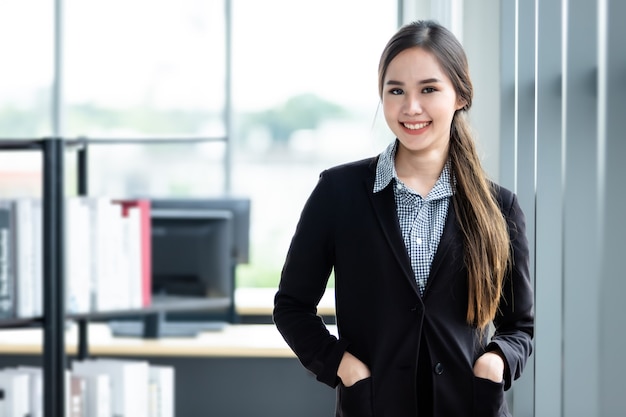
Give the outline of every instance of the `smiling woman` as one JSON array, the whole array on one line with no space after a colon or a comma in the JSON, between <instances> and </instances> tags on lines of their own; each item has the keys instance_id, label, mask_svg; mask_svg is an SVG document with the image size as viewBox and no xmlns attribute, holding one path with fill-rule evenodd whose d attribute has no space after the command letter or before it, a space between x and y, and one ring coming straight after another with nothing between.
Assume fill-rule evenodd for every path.
<instances>
[{"instance_id":1,"label":"smiling woman","mask_svg":"<svg viewBox=\"0 0 626 417\"><path fill-rule=\"evenodd\" d=\"M336 416L468 416L511 417L503 392L518 378L532 350L533 325L533 295L529 273L529 249L525 231L525 218L514 193L489 181L484 174L464 116L472 101L473 91L464 50L450 31L433 21L418 21L401 27L384 48L379 65L379 86L386 122L396 138L378 155L323 170L303 209L288 250L275 303L273 319L288 344L319 381L337 389ZM316 312L332 270L335 278L336 319L339 336L332 335ZM495 336L487 335L487 326L495 325Z\"/></svg>"}]
</instances>

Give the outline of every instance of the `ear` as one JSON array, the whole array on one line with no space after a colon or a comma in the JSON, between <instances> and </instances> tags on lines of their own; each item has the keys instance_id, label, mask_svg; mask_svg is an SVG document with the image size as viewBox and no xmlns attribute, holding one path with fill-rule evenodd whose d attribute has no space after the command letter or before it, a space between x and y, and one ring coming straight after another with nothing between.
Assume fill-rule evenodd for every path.
<instances>
[{"instance_id":1,"label":"ear","mask_svg":"<svg viewBox=\"0 0 626 417\"><path fill-rule=\"evenodd\" d=\"M467 101L463 99L459 98L457 98L457 101L455 109L458 111L459 110L465 109L465 108L467 105Z\"/></svg>"}]
</instances>

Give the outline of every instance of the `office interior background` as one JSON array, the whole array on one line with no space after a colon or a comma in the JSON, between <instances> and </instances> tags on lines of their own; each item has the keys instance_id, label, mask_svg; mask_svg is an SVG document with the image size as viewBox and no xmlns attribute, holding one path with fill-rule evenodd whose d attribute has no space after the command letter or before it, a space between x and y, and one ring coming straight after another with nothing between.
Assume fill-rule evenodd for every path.
<instances>
[{"instance_id":1,"label":"office interior background","mask_svg":"<svg viewBox=\"0 0 626 417\"><path fill-rule=\"evenodd\" d=\"M621 258L626 254L626 198L623 192L625 144L622 131L626 92L626 3L619 0L370 0L327 0L305 1L275 0L2 0L0 10L0 138L28 139L45 137L119 139L119 144L94 145L90 151L89 193L114 196L197 197L227 194L247 196L252 199L251 262L238 268L237 287L276 287L287 247L301 208L323 168L379 153L393 138L384 123L377 95L377 61L385 43L400 24L420 18L435 18L455 32L466 48L475 87L475 103L470 113L487 172L497 181L517 192L527 216L536 298L536 349L524 374L509 395L515 416L626 416L624 293L626 285ZM0 197L40 194L41 160L37 154L12 152L0 155ZM175 139L198 139L197 143L175 143ZM68 178L73 178L75 167L67 163ZM68 180L68 194L76 192L74 183Z\"/></svg>"}]
</instances>

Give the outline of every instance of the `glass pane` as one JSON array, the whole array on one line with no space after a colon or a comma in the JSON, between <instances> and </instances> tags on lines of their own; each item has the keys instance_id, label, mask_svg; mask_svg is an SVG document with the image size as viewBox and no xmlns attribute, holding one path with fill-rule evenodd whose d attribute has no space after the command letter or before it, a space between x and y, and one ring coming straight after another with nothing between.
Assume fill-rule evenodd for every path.
<instances>
[{"instance_id":1,"label":"glass pane","mask_svg":"<svg viewBox=\"0 0 626 417\"><path fill-rule=\"evenodd\" d=\"M53 0L2 0L0 4L0 55L2 59L0 66L0 138L11 139L27 138L32 139L51 135L51 89L53 77L53 43ZM5 151L0 153L0 196L8 198L26 196L41 195L41 158L38 152L29 152Z\"/></svg>"},{"instance_id":2,"label":"glass pane","mask_svg":"<svg viewBox=\"0 0 626 417\"><path fill-rule=\"evenodd\" d=\"M375 155L381 151L392 138L386 128L379 105L377 78L378 60L387 41L397 28L396 1L328 0L297 2L288 0L246 1L233 2L233 97L235 122L233 162L233 186L235 193L252 197L251 262L238 268L238 285L275 287L301 210L321 171L333 165Z\"/></svg>"},{"instance_id":3,"label":"glass pane","mask_svg":"<svg viewBox=\"0 0 626 417\"><path fill-rule=\"evenodd\" d=\"M222 1L174 0L65 0L65 96L66 134L70 136L85 135L91 137L138 137L223 136L225 132L223 121L225 64L225 13Z\"/></svg>"},{"instance_id":4,"label":"glass pane","mask_svg":"<svg viewBox=\"0 0 626 417\"><path fill-rule=\"evenodd\" d=\"M2 0L0 4L0 54L2 61L0 68L0 138L34 138L51 134L50 112L51 100L51 89L53 77L53 59L54 53L53 0Z\"/></svg>"},{"instance_id":5,"label":"glass pane","mask_svg":"<svg viewBox=\"0 0 626 417\"><path fill-rule=\"evenodd\" d=\"M42 188L42 162L41 153L33 151L4 151L0 150L0 198L12 198L41 196Z\"/></svg>"},{"instance_id":6,"label":"glass pane","mask_svg":"<svg viewBox=\"0 0 626 417\"><path fill-rule=\"evenodd\" d=\"M178 144L89 144L88 190L90 195L99 195L119 197L196 197L218 195L224 191L224 161L225 142L211 142L196 144L182 142Z\"/></svg>"}]
</instances>

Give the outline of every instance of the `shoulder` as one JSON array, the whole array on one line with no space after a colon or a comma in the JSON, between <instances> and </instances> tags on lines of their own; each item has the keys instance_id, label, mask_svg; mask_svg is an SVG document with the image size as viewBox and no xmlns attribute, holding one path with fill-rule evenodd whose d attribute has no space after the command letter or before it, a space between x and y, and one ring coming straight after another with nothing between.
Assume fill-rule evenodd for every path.
<instances>
[{"instance_id":1,"label":"shoulder","mask_svg":"<svg viewBox=\"0 0 626 417\"><path fill-rule=\"evenodd\" d=\"M378 156L374 156L376 157L371 157L334 166L324 171L333 175L339 174L356 173L375 172L376 164L378 160Z\"/></svg>"},{"instance_id":2,"label":"shoulder","mask_svg":"<svg viewBox=\"0 0 626 417\"><path fill-rule=\"evenodd\" d=\"M333 182L350 182L356 180L370 179L373 181L375 175L378 156L376 156L335 166L324 170L320 175L321 179L331 180Z\"/></svg>"},{"instance_id":3,"label":"shoulder","mask_svg":"<svg viewBox=\"0 0 626 417\"><path fill-rule=\"evenodd\" d=\"M317 183L306 202L302 216L312 220L312 224L317 224L316 228L333 218L336 213L354 202L356 198L367 194L367 189L373 189L373 181L375 170L375 163L376 157L333 166L321 172ZM372 163L374 168L370 169Z\"/></svg>"},{"instance_id":4,"label":"shoulder","mask_svg":"<svg viewBox=\"0 0 626 417\"><path fill-rule=\"evenodd\" d=\"M520 231L524 232L526 220L525 215L514 192L498 184L492 183L494 192L502 213L506 220L511 230Z\"/></svg>"},{"instance_id":5,"label":"shoulder","mask_svg":"<svg viewBox=\"0 0 626 417\"><path fill-rule=\"evenodd\" d=\"M517 202L516 194L507 188L500 185L494 182L491 182L492 188L497 201L501 208L504 214L508 213L511 209Z\"/></svg>"}]
</instances>

